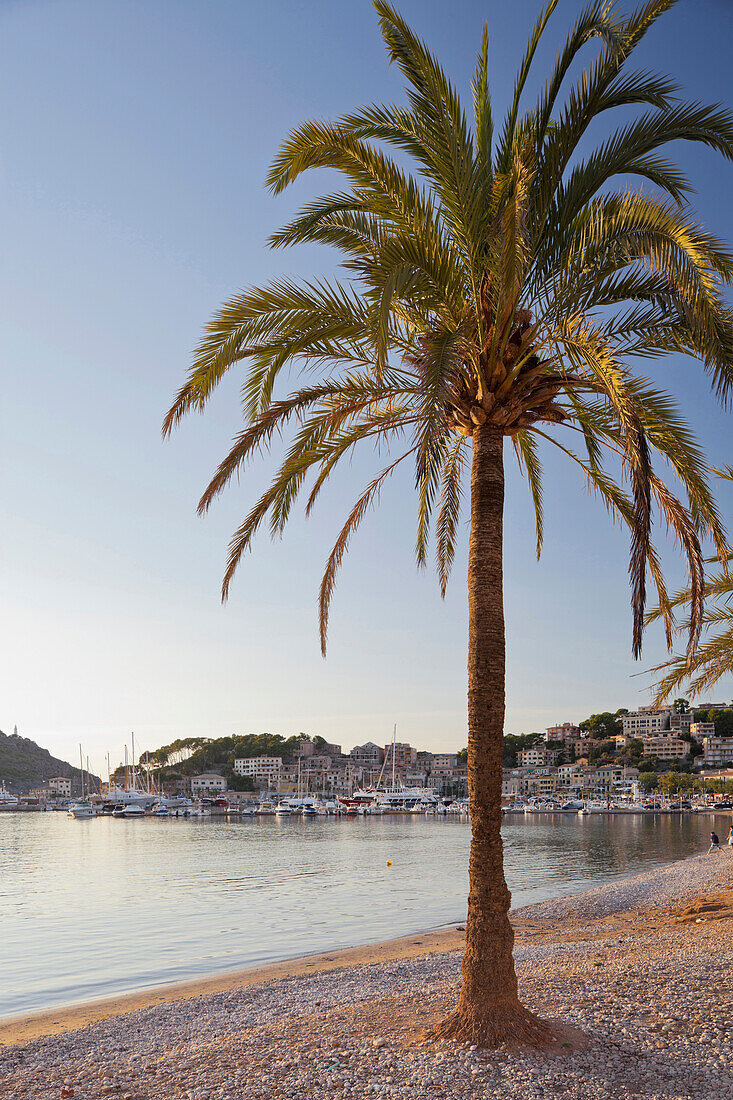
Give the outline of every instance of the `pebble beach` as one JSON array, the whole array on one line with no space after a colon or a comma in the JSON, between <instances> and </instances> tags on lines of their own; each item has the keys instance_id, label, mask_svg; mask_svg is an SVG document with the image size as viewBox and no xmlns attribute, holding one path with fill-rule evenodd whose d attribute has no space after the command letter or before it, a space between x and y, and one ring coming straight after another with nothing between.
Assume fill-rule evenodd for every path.
<instances>
[{"instance_id":1,"label":"pebble beach","mask_svg":"<svg viewBox=\"0 0 733 1100\"><path fill-rule=\"evenodd\" d=\"M263 1100L313 1097L538 1100L559 1096L581 1100L729 1100L733 1088L733 849L697 856L575 896L549 901L513 912L521 998L536 1014L574 1028L574 1042L553 1052L437 1046L422 1036L455 1002L460 984L461 928L369 949L325 956L259 981L256 973L230 978L220 989L193 996L171 993L159 1004L152 995L132 1010L124 1001L79 1028L79 1011L57 1014L52 1022L30 1018L0 1024L0 1095L11 1100L48 1100L73 1095L74 1100Z\"/></svg>"}]
</instances>

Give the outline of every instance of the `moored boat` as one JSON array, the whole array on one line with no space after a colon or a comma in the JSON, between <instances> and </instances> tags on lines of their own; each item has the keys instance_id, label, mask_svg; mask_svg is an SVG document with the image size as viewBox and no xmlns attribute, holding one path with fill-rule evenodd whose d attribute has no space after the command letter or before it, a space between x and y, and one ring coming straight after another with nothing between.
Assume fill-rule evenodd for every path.
<instances>
[{"instance_id":1,"label":"moored boat","mask_svg":"<svg viewBox=\"0 0 733 1100\"><path fill-rule=\"evenodd\" d=\"M69 804L67 812L69 816L75 819L92 818L97 816L97 809L89 800L83 800L79 802Z\"/></svg>"}]
</instances>

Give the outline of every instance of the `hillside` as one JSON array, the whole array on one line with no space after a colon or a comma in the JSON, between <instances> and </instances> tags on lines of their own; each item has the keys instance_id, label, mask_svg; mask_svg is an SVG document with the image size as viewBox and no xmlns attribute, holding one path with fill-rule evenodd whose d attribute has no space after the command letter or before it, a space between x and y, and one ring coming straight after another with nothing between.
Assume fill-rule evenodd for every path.
<instances>
[{"instance_id":1,"label":"hillside","mask_svg":"<svg viewBox=\"0 0 733 1100\"><path fill-rule=\"evenodd\" d=\"M22 793L33 787L44 785L50 778L60 776L73 778L75 792L80 787L80 770L69 763L54 757L46 750L31 740L15 734L7 735L0 731L0 785L4 781L9 789ZM94 782L99 781L93 776Z\"/></svg>"}]
</instances>

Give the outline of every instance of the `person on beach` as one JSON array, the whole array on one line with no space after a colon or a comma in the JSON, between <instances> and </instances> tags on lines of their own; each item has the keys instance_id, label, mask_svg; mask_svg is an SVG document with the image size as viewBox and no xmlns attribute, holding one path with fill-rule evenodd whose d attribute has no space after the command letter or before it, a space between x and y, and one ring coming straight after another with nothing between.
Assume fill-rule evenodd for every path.
<instances>
[{"instance_id":1,"label":"person on beach","mask_svg":"<svg viewBox=\"0 0 733 1100\"><path fill-rule=\"evenodd\" d=\"M710 835L711 843L707 854L709 854L714 850L721 851L719 838L715 832L711 832Z\"/></svg>"},{"instance_id":2,"label":"person on beach","mask_svg":"<svg viewBox=\"0 0 733 1100\"><path fill-rule=\"evenodd\" d=\"M731 826L727 840L727 845L729 846L733 846L733 826Z\"/></svg>"}]
</instances>

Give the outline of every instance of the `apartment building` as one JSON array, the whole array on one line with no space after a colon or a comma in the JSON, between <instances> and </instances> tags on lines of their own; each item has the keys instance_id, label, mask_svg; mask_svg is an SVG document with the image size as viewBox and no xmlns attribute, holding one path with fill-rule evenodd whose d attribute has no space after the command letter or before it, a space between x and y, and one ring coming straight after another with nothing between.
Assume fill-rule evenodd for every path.
<instances>
[{"instance_id":1,"label":"apartment building","mask_svg":"<svg viewBox=\"0 0 733 1100\"><path fill-rule=\"evenodd\" d=\"M372 742L368 742L363 745L358 745L353 747L349 755L352 761L355 765L370 769L379 768L385 759L385 751L376 744Z\"/></svg>"},{"instance_id":2,"label":"apartment building","mask_svg":"<svg viewBox=\"0 0 733 1100\"><path fill-rule=\"evenodd\" d=\"M437 773L449 769L456 768L458 761L458 756L454 753L437 753L433 754L432 765L432 772Z\"/></svg>"},{"instance_id":3,"label":"apartment building","mask_svg":"<svg viewBox=\"0 0 733 1100\"><path fill-rule=\"evenodd\" d=\"M703 767L719 767L733 763L733 738L727 738L712 736L706 736L702 738L703 756Z\"/></svg>"},{"instance_id":4,"label":"apartment building","mask_svg":"<svg viewBox=\"0 0 733 1100\"><path fill-rule=\"evenodd\" d=\"M213 773L202 773L191 777L191 793L197 795L223 793L227 788L227 781L223 776Z\"/></svg>"},{"instance_id":5,"label":"apartment building","mask_svg":"<svg viewBox=\"0 0 733 1100\"><path fill-rule=\"evenodd\" d=\"M596 774L596 784L607 789L614 789L625 780L630 781L638 779L639 773L638 769L616 764L598 765L595 770Z\"/></svg>"},{"instance_id":6,"label":"apartment building","mask_svg":"<svg viewBox=\"0 0 733 1100\"><path fill-rule=\"evenodd\" d=\"M547 728L545 732L545 741L559 741L565 743L570 743L580 741L582 735L579 727L572 723L567 722Z\"/></svg>"},{"instance_id":7,"label":"apartment building","mask_svg":"<svg viewBox=\"0 0 733 1100\"><path fill-rule=\"evenodd\" d=\"M233 770L237 775L276 784L283 764L282 759L278 757L262 755L250 758L239 758L235 759Z\"/></svg>"},{"instance_id":8,"label":"apartment building","mask_svg":"<svg viewBox=\"0 0 733 1100\"><path fill-rule=\"evenodd\" d=\"M690 724L690 732L697 741L702 744L703 739L707 737L715 737L715 728L714 723L706 722L698 722Z\"/></svg>"},{"instance_id":9,"label":"apartment building","mask_svg":"<svg viewBox=\"0 0 733 1100\"><path fill-rule=\"evenodd\" d=\"M72 779L65 777L54 777L49 780L49 788L51 792L64 797L70 797L72 792Z\"/></svg>"},{"instance_id":10,"label":"apartment building","mask_svg":"<svg viewBox=\"0 0 733 1100\"><path fill-rule=\"evenodd\" d=\"M390 743L384 747L385 760L390 767L394 759L395 766L409 768L415 765L417 761L417 749L406 743Z\"/></svg>"},{"instance_id":11,"label":"apartment building","mask_svg":"<svg viewBox=\"0 0 733 1100\"><path fill-rule=\"evenodd\" d=\"M543 767L531 771L526 777L526 789L527 793L535 795L549 795L554 793L558 788L558 776L556 768L548 767Z\"/></svg>"},{"instance_id":12,"label":"apartment building","mask_svg":"<svg viewBox=\"0 0 733 1100\"><path fill-rule=\"evenodd\" d=\"M642 739L646 737L652 737L662 732L669 730L671 719L675 712L670 708L659 709L652 707L642 707L637 711L621 716L623 733L632 738Z\"/></svg>"},{"instance_id":13,"label":"apartment building","mask_svg":"<svg viewBox=\"0 0 733 1100\"><path fill-rule=\"evenodd\" d=\"M681 740L671 733L642 737L644 755L648 757L655 757L661 759L677 759L689 756L690 748L689 742Z\"/></svg>"},{"instance_id":14,"label":"apartment building","mask_svg":"<svg viewBox=\"0 0 733 1100\"><path fill-rule=\"evenodd\" d=\"M520 750L518 756L520 766L527 767L535 767L545 765L554 765L560 755L560 750L547 748L544 742L538 741L528 748Z\"/></svg>"}]
</instances>

